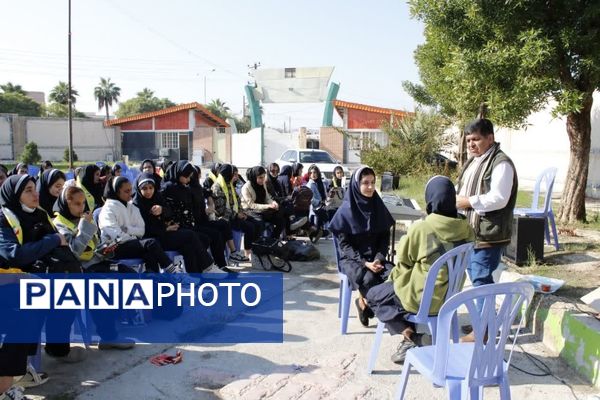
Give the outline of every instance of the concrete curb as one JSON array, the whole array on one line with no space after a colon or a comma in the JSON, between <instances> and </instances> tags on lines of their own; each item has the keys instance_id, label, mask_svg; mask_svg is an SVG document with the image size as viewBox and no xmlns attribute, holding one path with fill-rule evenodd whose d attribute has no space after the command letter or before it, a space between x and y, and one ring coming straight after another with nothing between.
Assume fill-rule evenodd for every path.
<instances>
[{"instance_id":1,"label":"concrete curb","mask_svg":"<svg viewBox=\"0 0 600 400\"><path fill-rule=\"evenodd\" d=\"M527 316L527 326L543 343L546 347L560 357L583 377L589 381L594 386L600 388L600 322L587 312L594 312L591 308L556 295L536 293L533 300ZM501 278L502 282L518 281L523 275L513 272L503 271Z\"/></svg>"}]
</instances>

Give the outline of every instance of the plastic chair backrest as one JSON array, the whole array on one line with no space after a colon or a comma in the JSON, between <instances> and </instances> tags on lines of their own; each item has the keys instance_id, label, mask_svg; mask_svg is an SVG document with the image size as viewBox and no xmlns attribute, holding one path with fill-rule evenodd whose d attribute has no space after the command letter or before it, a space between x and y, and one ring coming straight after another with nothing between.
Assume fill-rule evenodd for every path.
<instances>
[{"instance_id":1,"label":"plastic chair backrest","mask_svg":"<svg viewBox=\"0 0 600 400\"><path fill-rule=\"evenodd\" d=\"M556 174L558 168L552 167L546 169L540 173L536 180L532 202L532 209L538 210L540 191L543 182L546 190L544 201L544 206L543 210L545 214L552 209L551 197Z\"/></svg>"},{"instance_id":2,"label":"plastic chair backrest","mask_svg":"<svg viewBox=\"0 0 600 400\"><path fill-rule=\"evenodd\" d=\"M37 166L28 165L28 175L35 177L39 174L40 170L41 169Z\"/></svg>"},{"instance_id":3,"label":"plastic chair backrest","mask_svg":"<svg viewBox=\"0 0 600 400\"><path fill-rule=\"evenodd\" d=\"M456 247L448 251L441 256L433 263L428 271L419 308L414 320L426 320L428 317L432 299L435 288L438 275L441 268L446 267L448 272L448 289L445 297L445 301L462 290L464 283L465 271L470 262L471 255L474 247L474 243L467 243Z\"/></svg>"},{"instance_id":4,"label":"plastic chair backrest","mask_svg":"<svg viewBox=\"0 0 600 400\"><path fill-rule=\"evenodd\" d=\"M74 179L74 173L75 172L69 171L65 173L65 176L67 180Z\"/></svg>"},{"instance_id":5,"label":"plastic chair backrest","mask_svg":"<svg viewBox=\"0 0 600 400\"><path fill-rule=\"evenodd\" d=\"M339 250L338 246L339 246L338 240L336 236L334 234L333 237L333 244L335 252L336 261L336 265L338 272L338 273L342 273L340 266L339 259L340 259Z\"/></svg>"},{"instance_id":6,"label":"plastic chair backrest","mask_svg":"<svg viewBox=\"0 0 600 400\"><path fill-rule=\"evenodd\" d=\"M479 286L456 294L444 303L439 312L437 331L438 337L435 347L432 381L437 385L444 386L446 381L446 370L449 363L448 356L453 316L461 306L465 305L470 316L475 336L474 351L464 353L467 358L471 353L471 359L464 365L470 365L470 370L466 376L471 387L493 384L497 384L500 378L506 373L504 364L505 346L511 327L519 312L523 311L523 316L532 299L534 292L533 286L527 282L509 282ZM484 302L481 313L477 310L476 299ZM497 307L497 300L498 296L504 296L499 307ZM514 334L517 338L521 323ZM487 332L488 341L484 343L484 337ZM506 363L510 364L510 355ZM455 364L460 361L452 360ZM525 309L521 308L525 302Z\"/></svg>"},{"instance_id":7,"label":"plastic chair backrest","mask_svg":"<svg viewBox=\"0 0 600 400\"><path fill-rule=\"evenodd\" d=\"M93 211L93 219L95 223L98 228L99 233L100 232L99 223L99 215L101 211L102 207L99 207Z\"/></svg>"}]
</instances>

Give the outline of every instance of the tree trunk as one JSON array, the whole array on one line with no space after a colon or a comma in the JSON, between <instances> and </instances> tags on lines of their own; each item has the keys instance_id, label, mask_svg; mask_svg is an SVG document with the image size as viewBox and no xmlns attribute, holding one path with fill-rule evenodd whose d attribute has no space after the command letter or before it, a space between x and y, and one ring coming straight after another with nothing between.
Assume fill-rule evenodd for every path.
<instances>
[{"instance_id":1,"label":"tree trunk","mask_svg":"<svg viewBox=\"0 0 600 400\"><path fill-rule=\"evenodd\" d=\"M105 105L106 113L106 121L110 120L109 119L109 110L108 105Z\"/></svg>"},{"instance_id":2,"label":"tree trunk","mask_svg":"<svg viewBox=\"0 0 600 400\"><path fill-rule=\"evenodd\" d=\"M591 142L591 110L593 101L592 94L590 93L585 95L583 106L579 113L568 113L566 125L570 143L570 155L568 171L563 191L560 208L557 215L557 219L563 224L574 223L578 221L585 221L586 217L585 202L585 194L587 183Z\"/></svg>"},{"instance_id":3,"label":"tree trunk","mask_svg":"<svg viewBox=\"0 0 600 400\"><path fill-rule=\"evenodd\" d=\"M463 129L462 128L459 134L459 143L457 159L460 168L462 169L463 165L466 163L468 156L466 142L466 137Z\"/></svg>"}]
</instances>

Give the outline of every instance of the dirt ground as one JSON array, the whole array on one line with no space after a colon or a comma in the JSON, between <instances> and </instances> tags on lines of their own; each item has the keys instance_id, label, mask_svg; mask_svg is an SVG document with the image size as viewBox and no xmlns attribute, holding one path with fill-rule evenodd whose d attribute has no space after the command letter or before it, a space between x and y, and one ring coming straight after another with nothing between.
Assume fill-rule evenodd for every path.
<instances>
[{"instance_id":1,"label":"dirt ground","mask_svg":"<svg viewBox=\"0 0 600 400\"><path fill-rule=\"evenodd\" d=\"M570 230L564 229L559 232L559 252L552 246L545 245L543 262L529 261L529 265L517 266L505 259L505 263L509 266L509 270L523 274L529 274L545 276L565 280L565 285L557 291L556 295L577 301L582 296L595 289L600 287L600 231L580 229Z\"/></svg>"}]
</instances>

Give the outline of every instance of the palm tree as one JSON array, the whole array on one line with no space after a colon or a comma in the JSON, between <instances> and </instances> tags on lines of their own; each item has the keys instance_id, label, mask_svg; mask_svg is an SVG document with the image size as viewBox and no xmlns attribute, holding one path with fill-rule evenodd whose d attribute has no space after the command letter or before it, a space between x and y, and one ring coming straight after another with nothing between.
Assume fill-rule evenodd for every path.
<instances>
[{"instance_id":1,"label":"palm tree","mask_svg":"<svg viewBox=\"0 0 600 400\"><path fill-rule=\"evenodd\" d=\"M4 93L16 93L24 95L27 93L23 90L21 85L16 85L11 82L7 82L6 84L0 85L0 89L2 89Z\"/></svg>"},{"instance_id":2,"label":"palm tree","mask_svg":"<svg viewBox=\"0 0 600 400\"><path fill-rule=\"evenodd\" d=\"M109 106L112 106L113 102L118 103L118 98L120 95L120 88L115 85L114 83L110 82L110 78L105 79L101 78L99 86L95 87L94 92L95 99L98 101L98 111L105 107L106 111L106 120L110 119L109 118Z\"/></svg>"},{"instance_id":3,"label":"palm tree","mask_svg":"<svg viewBox=\"0 0 600 400\"><path fill-rule=\"evenodd\" d=\"M49 100L64 105L68 105L68 84L65 82L59 81L58 85L53 88L49 95ZM71 103L75 104L76 100L75 96L79 96L78 91L71 87Z\"/></svg>"},{"instance_id":4,"label":"palm tree","mask_svg":"<svg viewBox=\"0 0 600 400\"><path fill-rule=\"evenodd\" d=\"M226 103L217 98L212 100L211 101L206 107L209 111L217 116L222 119L226 119L226 118L230 117L230 108L224 104L226 104Z\"/></svg>"},{"instance_id":5,"label":"palm tree","mask_svg":"<svg viewBox=\"0 0 600 400\"><path fill-rule=\"evenodd\" d=\"M154 96L154 91L148 88L144 88L143 90L137 93L137 96L145 100L151 100Z\"/></svg>"}]
</instances>

